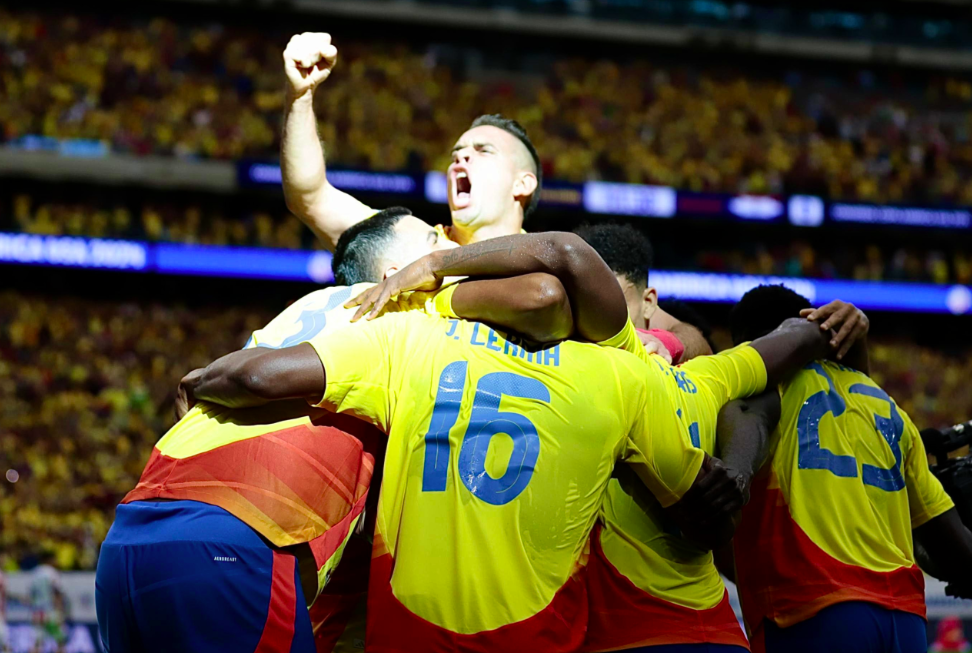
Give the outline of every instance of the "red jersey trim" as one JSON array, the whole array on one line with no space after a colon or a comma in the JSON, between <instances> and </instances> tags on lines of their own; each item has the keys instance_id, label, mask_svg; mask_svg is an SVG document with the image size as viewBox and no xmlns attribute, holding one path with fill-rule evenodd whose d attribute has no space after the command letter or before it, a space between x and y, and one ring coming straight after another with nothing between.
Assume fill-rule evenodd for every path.
<instances>
[{"instance_id":1,"label":"red jersey trim","mask_svg":"<svg viewBox=\"0 0 972 653\"><path fill-rule=\"evenodd\" d=\"M613 651L645 646L706 643L738 646L749 650L749 644L730 605L727 591L718 606L705 610L697 610L678 605L655 596L638 587L616 569L603 552L600 542L600 525L592 534L592 552L587 572L587 581L590 605L590 619L584 651Z\"/></svg>"},{"instance_id":2,"label":"red jersey trim","mask_svg":"<svg viewBox=\"0 0 972 653\"><path fill-rule=\"evenodd\" d=\"M337 428L315 424L297 426L230 443L196 455L179 459L166 456L154 448L138 485L123 499L122 503L156 498L193 500L221 507L246 523L275 544L281 546L310 541L322 535L363 508L374 468L374 456L365 451L362 439Z\"/></svg>"},{"instance_id":3,"label":"red jersey trim","mask_svg":"<svg viewBox=\"0 0 972 653\"><path fill-rule=\"evenodd\" d=\"M530 618L492 630L471 634L456 633L431 623L409 611L394 595L391 588L391 577L393 562L391 555L386 554L372 558L368 603L369 622L367 632L366 650L373 653L511 653L566 653L578 650L582 644L587 624L587 598L585 585L579 573L572 576L556 594L548 606Z\"/></svg>"},{"instance_id":4,"label":"red jersey trim","mask_svg":"<svg viewBox=\"0 0 972 653\"><path fill-rule=\"evenodd\" d=\"M889 572L880 572L839 561L820 549L793 519L781 489L769 489L770 473L764 473L754 481L750 503L743 509L743 518L734 540L737 579L745 619L750 629L755 629L765 618L785 627L804 621L830 605L851 601L863 601L925 617L924 579L917 566L905 567Z\"/></svg>"}]
</instances>

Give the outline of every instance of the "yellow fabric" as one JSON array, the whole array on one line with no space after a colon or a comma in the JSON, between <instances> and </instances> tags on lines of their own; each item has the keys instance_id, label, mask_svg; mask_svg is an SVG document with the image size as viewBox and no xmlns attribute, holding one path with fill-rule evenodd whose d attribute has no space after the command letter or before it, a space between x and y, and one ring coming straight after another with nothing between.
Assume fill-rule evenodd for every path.
<instances>
[{"instance_id":1,"label":"yellow fabric","mask_svg":"<svg viewBox=\"0 0 972 653\"><path fill-rule=\"evenodd\" d=\"M690 446L666 391L665 371L650 367L625 352L569 341L541 350L525 350L521 342L478 323L434 317L416 311L388 315L337 337L312 339L326 370L327 388L321 406L367 419L389 433L376 537L394 557L393 593L413 614L454 632L475 633L527 619L544 609L584 559L585 547L616 460L626 460L665 506L677 501L696 478L704 454Z\"/></svg>"},{"instance_id":2,"label":"yellow fabric","mask_svg":"<svg viewBox=\"0 0 972 653\"><path fill-rule=\"evenodd\" d=\"M836 363L825 361L811 364L783 386L781 421L774 437L776 447L770 461L794 522L826 553L841 562L883 572L913 566L912 529L949 509L954 505L928 467L926 454L918 430L909 417L866 375ZM899 436L902 482L884 487L866 482L864 465L882 469L895 468L895 457L882 429L893 438ZM844 476L837 475L841 462L814 462L808 447L816 448L816 459L839 455L845 462Z\"/></svg>"},{"instance_id":3,"label":"yellow fabric","mask_svg":"<svg viewBox=\"0 0 972 653\"><path fill-rule=\"evenodd\" d=\"M452 307L452 299L458 285L458 283L452 283L442 288L433 296L431 310L426 312L433 312L448 318L454 318L458 317Z\"/></svg>"},{"instance_id":4,"label":"yellow fabric","mask_svg":"<svg viewBox=\"0 0 972 653\"><path fill-rule=\"evenodd\" d=\"M692 609L709 609L721 603L725 588L713 562L711 552L702 551L685 541L674 524L667 519L660 505L623 474L618 474L611 482L602 511L601 545L607 559L637 587L652 595ZM677 367L668 366L660 356L650 356L653 366L665 373L665 391L687 427L687 437L708 454L715 455L717 415L728 401L762 392L767 380L765 365L757 352L747 344L715 355L699 357ZM611 340L617 344L634 346L631 336L623 333ZM638 338L632 326L629 332Z\"/></svg>"},{"instance_id":5,"label":"yellow fabric","mask_svg":"<svg viewBox=\"0 0 972 653\"><path fill-rule=\"evenodd\" d=\"M313 411L305 415L295 416L272 405L256 410L236 411L203 403L194 408L165 434L156 446L162 454L175 458L186 458L234 442L262 435L272 430L278 430L302 424L309 424ZM349 287L335 286L315 291L295 301L263 328L254 332L245 348L258 347L278 348L299 344L318 334L334 334L350 326L356 308L343 308L344 303L375 284L363 283ZM417 309L435 314L438 293L406 293L384 308L383 313Z\"/></svg>"}]
</instances>

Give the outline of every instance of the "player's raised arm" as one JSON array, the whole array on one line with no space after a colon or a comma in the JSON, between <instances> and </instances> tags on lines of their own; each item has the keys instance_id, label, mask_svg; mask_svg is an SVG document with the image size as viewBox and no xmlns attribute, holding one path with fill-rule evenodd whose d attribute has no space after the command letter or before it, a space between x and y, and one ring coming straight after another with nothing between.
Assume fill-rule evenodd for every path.
<instances>
[{"instance_id":1,"label":"player's raised arm","mask_svg":"<svg viewBox=\"0 0 972 653\"><path fill-rule=\"evenodd\" d=\"M459 248L437 252L420 259L348 303L360 306L356 318L366 315L375 317L390 299L407 290L427 290L439 287L445 278L455 276L482 277L507 277L544 272L557 278L566 292L575 332L580 338L595 342L604 341L618 334L627 323L627 308L623 294L614 275L594 249L575 234L560 232L549 232L537 234L523 234L496 238Z\"/></svg>"},{"instance_id":2,"label":"player's raised arm","mask_svg":"<svg viewBox=\"0 0 972 653\"><path fill-rule=\"evenodd\" d=\"M327 180L324 153L318 132L313 106L314 93L318 85L326 80L337 61L337 48L332 44L330 35L325 33L304 33L292 37L283 53L284 68L288 79L286 94L280 156L284 194L288 209L310 227L329 250L333 250L341 234L349 227L371 216L375 211L350 195L333 187Z\"/></svg>"}]
</instances>

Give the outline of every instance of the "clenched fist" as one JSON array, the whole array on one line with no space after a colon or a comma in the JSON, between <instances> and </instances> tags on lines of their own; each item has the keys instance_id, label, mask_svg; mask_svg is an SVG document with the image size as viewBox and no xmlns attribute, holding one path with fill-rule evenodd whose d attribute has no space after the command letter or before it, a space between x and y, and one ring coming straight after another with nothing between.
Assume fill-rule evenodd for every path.
<instances>
[{"instance_id":1,"label":"clenched fist","mask_svg":"<svg viewBox=\"0 0 972 653\"><path fill-rule=\"evenodd\" d=\"M292 95L296 98L308 93L312 94L315 88L328 77L337 60L337 49L331 42L331 36L326 33L303 33L292 37L283 53L285 71L289 81Z\"/></svg>"}]
</instances>

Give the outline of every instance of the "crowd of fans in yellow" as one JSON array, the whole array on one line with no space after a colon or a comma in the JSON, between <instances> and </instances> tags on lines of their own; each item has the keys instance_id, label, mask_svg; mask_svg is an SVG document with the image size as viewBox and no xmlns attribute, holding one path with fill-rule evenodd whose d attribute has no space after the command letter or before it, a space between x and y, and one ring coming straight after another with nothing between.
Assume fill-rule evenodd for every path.
<instances>
[{"instance_id":1,"label":"crowd of fans in yellow","mask_svg":"<svg viewBox=\"0 0 972 653\"><path fill-rule=\"evenodd\" d=\"M834 199L972 204L972 83L962 78L934 77L908 83L898 78L880 79L865 71L843 68L829 76L748 69L746 74L726 72L718 61L706 66L650 60L647 52L625 61L564 58L542 67L475 74L449 67L438 46L388 41L347 42L335 33L341 52L340 68L315 99L331 164L373 170L443 170L453 141L477 114L498 112L521 121L536 142L547 178L574 181L597 179L670 185L681 189L735 192L814 192ZM225 159L277 157L283 99L280 54L290 34L264 29L115 18L108 22L80 14L67 16L0 10L0 138L9 142L29 134L106 141L114 152Z\"/></svg>"}]
</instances>

